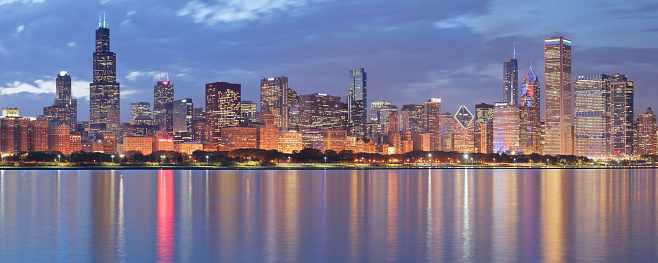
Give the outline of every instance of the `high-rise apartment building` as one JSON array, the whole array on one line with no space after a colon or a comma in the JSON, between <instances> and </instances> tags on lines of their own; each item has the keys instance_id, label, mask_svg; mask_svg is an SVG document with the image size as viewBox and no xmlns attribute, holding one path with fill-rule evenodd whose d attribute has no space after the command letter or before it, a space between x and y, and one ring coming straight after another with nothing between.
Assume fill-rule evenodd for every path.
<instances>
[{"instance_id":1,"label":"high-rise apartment building","mask_svg":"<svg viewBox=\"0 0 658 263\"><path fill-rule=\"evenodd\" d=\"M574 136L575 150L574 154L577 156L600 157L609 157L611 144L610 137L611 120L610 117L610 82L606 74L585 74L583 75L578 75L574 84L574 119L575 127Z\"/></svg>"},{"instance_id":2,"label":"high-rise apartment building","mask_svg":"<svg viewBox=\"0 0 658 263\"><path fill-rule=\"evenodd\" d=\"M500 153L515 151L519 149L520 130L519 109L519 105L513 105L509 102L497 102L494 104L493 131L494 147L493 152Z\"/></svg>"},{"instance_id":3,"label":"high-rise apartment building","mask_svg":"<svg viewBox=\"0 0 658 263\"><path fill-rule=\"evenodd\" d=\"M431 98L426 102L424 104L424 130L428 133L433 133L430 136L430 151L440 151L442 147L441 146L441 98Z\"/></svg>"},{"instance_id":4,"label":"high-rise apartment building","mask_svg":"<svg viewBox=\"0 0 658 263\"><path fill-rule=\"evenodd\" d=\"M193 128L193 111L194 107L193 102L191 98L187 98L185 99L175 100L173 104L173 133L185 133L187 132L192 133L194 129Z\"/></svg>"},{"instance_id":5,"label":"high-rise apartment building","mask_svg":"<svg viewBox=\"0 0 658 263\"><path fill-rule=\"evenodd\" d=\"M610 81L611 120L612 124L611 129L611 154L619 157L633 155L635 131L634 119L634 81L628 81L626 74L615 73L607 75Z\"/></svg>"},{"instance_id":6,"label":"high-rise apartment building","mask_svg":"<svg viewBox=\"0 0 658 263\"><path fill-rule=\"evenodd\" d=\"M493 111L494 105L482 103L475 105L474 128L474 152L482 153L486 153L481 147L482 143L481 141L482 137L481 132L482 124L494 121L493 120Z\"/></svg>"},{"instance_id":7,"label":"high-rise apartment building","mask_svg":"<svg viewBox=\"0 0 658 263\"><path fill-rule=\"evenodd\" d=\"M241 117L241 107L240 103L241 99L241 85L224 82L206 83L206 124L211 131L210 134L210 142L219 142L221 137L221 129L224 127L234 127L239 125Z\"/></svg>"},{"instance_id":8,"label":"high-rise apartment building","mask_svg":"<svg viewBox=\"0 0 658 263\"><path fill-rule=\"evenodd\" d=\"M170 80L167 73L167 80L165 81L159 80L154 87L153 119L155 124L159 125L159 129L165 131L172 131L173 127L173 112L174 90L174 86Z\"/></svg>"},{"instance_id":9,"label":"high-rise apartment building","mask_svg":"<svg viewBox=\"0 0 658 263\"><path fill-rule=\"evenodd\" d=\"M540 88L540 83L531 66L530 67L523 80L522 85L520 109L520 146L526 154L535 153L540 154L542 153L541 144L541 135Z\"/></svg>"},{"instance_id":10,"label":"high-rise apartment building","mask_svg":"<svg viewBox=\"0 0 658 263\"><path fill-rule=\"evenodd\" d=\"M504 84L503 91L503 102L512 102L512 105L516 105L518 96L518 61L515 57L515 51L514 54L514 58L509 61L503 63L503 86Z\"/></svg>"},{"instance_id":11,"label":"high-rise apartment building","mask_svg":"<svg viewBox=\"0 0 658 263\"><path fill-rule=\"evenodd\" d=\"M151 111L151 106L149 102L137 102L135 103L131 103L130 115L131 117L130 123L134 125L135 123L136 118L140 116L146 116L150 118L152 118Z\"/></svg>"},{"instance_id":12,"label":"high-rise apartment building","mask_svg":"<svg viewBox=\"0 0 658 263\"><path fill-rule=\"evenodd\" d=\"M109 110L113 105L120 110L120 84L116 82L116 54L110 51L110 31L107 25L104 15L102 21L99 18L99 25L96 31L96 47L93 56L93 81L90 85L90 122L92 125L97 124L106 124Z\"/></svg>"},{"instance_id":13,"label":"high-rise apartment building","mask_svg":"<svg viewBox=\"0 0 658 263\"><path fill-rule=\"evenodd\" d=\"M401 112L408 112L409 120L408 130L414 132L424 132L423 125L424 113L424 109L423 105L407 104L402 107Z\"/></svg>"},{"instance_id":14,"label":"high-rise apartment building","mask_svg":"<svg viewBox=\"0 0 658 263\"><path fill-rule=\"evenodd\" d=\"M261 109L267 108L272 113L275 118L275 124L283 130L289 130L289 112L292 104L298 104L294 100L297 93L288 87L288 78L284 76L281 77L261 79L260 103Z\"/></svg>"},{"instance_id":15,"label":"high-rise apartment building","mask_svg":"<svg viewBox=\"0 0 658 263\"><path fill-rule=\"evenodd\" d=\"M367 122L367 75L363 68L359 68L350 70L350 81L351 87L350 87L348 103L349 115L350 134L358 137L356 138L361 138L365 136L365 126Z\"/></svg>"},{"instance_id":16,"label":"high-rise apartment building","mask_svg":"<svg viewBox=\"0 0 658 263\"><path fill-rule=\"evenodd\" d=\"M571 90L571 41L559 36L555 36L544 41L544 58L545 90L545 153L551 155L568 155L572 154L572 148L573 139L571 135L571 128L572 114L571 103L572 99Z\"/></svg>"},{"instance_id":17,"label":"high-rise apartment building","mask_svg":"<svg viewBox=\"0 0 658 263\"><path fill-rule=\"evenodd\" d=\"M375 101L371 102L368 120L369 121L379 122L378 114L378 110L383 107L392 104L388 101Z\"/></svg>"},{"instance_id":18,"label":"high-rise apartment building","mask_svg":"<svg viewBox=\"0 0 658 263\"><path fill-rule=\"evenodd\" d=\"M347 130L347 124L342 114L343 104L340 97L319 93L312 94L299 96L299 130L306 130L310 129L325 130L329 129L336 130Z\"/></svg>"},{"instance_id":19,"label":"high-rise apartment building","mask_svg":"<svg viewBox=\"0 0 658 263\"><path fill-rule=\"evenodd\" d=\"M637 119L638 143L638 155L656 155L657 151L657 130L656 123L657 119L652 108L648 107L645 113L639 115Z\"/></svg>"}]
</instances>

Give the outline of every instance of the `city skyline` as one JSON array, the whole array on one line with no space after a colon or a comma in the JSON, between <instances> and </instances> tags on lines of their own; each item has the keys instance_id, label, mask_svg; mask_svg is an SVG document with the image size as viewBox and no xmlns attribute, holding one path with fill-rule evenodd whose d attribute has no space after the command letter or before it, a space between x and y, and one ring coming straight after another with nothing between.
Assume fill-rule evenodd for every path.
<instances>
[{"instance_id":1,"label":"city skyline","mask_svg":"<svg viewBox=\"0 0 658 263\"><path fill-rule=\"evenodd\" d=\"M386 16L375 14L361 18L363 26L374 26L382 30L353 39L358 40L375 39L384 44L363 41L365 49L353 50L339 38L330 38L343 28L359 29L358 26L342 23L330 28L324 24L315 29L315 40L290 33L275 36L265 28L283 26L278 22L263 25L258 23L272 22L272 11L276 10L299 15L296 19L309 19L310 14L300 15L303 10L317 12L317 8L336 8L343 3L304 3L299 6L280 4L257 11L242 8L251 17L216 21L210 15L202 16L200 10L221 7L216 5L182 3L177 6L156 5L161 9L172 11L171 22L155 17L154 7L148 8L142 3L126 3L119 1L108 1L107 24L112 31L112 51L117 53L117 81L122 83L122 120L129 119L129 103L152 100L151 87L157 80L158 72L172 72L171 82L189 92L182 93L179 88L175 99L188 98L202 102L205 83L220 81L243 84L244 100L258 101L259 79L284 75L290 78L290 88L297 90L300 95L318 92L339 96L348 93L347 70L364 66L370 74L370 101L389 100L394 105L419 104L431 97L444 97L444 108L454 109L463 104L472 109L474 104L501 101L500 91L502 71L500 63L512 57L512 43L516 41L516 55L521 69L528 68L530 60L542 65L542 40L555 33L549 27L558 28L560 34L575 42L573 74L584 74L592 72L622 72L637 84L635 112L643 112L655 99L648 86L650 75L657 67L652 58L657 53L643 43L658 36L649 28L644 28L644 33L633 34L621 44L583 30L578 23L569 28L569 17L549 23L539 21L538 30L530 35L519 33L521 25L487 31L482 28L491 16L501 16L500 12L476 14L468 4L454 4L458 14L428 14L422 7L432 7L435 3L418 2L392 5L407 14L419 14L418 18L399 17L399 21L376 22ZM55 87L52 76L65 69L72 77L73 97L78 99L79 120L88 119L88 86L91 78L89 53L93 52L93 32L97 24L98 5L70 5L48 1L4 1L0 6L2 15L0 30L8 36L0 42L0 60L16 62L0 66L0 83L0 107L18 107L24 116L35 116L41 113L26 105L49 106ZM289 40L297 44L286 48L259 46L237 47L236 42L255 43L257 38L246 38L256 32L267 32L266 36L276 40ZM221 36L228 39L218 44L223 48L210 52L208 58L199 56L213 45L192 41L193 49L179 43L185 38L196 39L203 37L217 38ZM44 12L66 8L80 10L89 16L65 17L54 16L46 25ZM413 29L419 34L408 43L400 44L395 32L403 29ZM637 9L653 10L639 3L622 6L610 5L609 11L615 9L631 11ZM168 34L158 23L173 28L192 28L189 34ZM610 20L620 22L620 26L634 24L614 15ZM271 51L282 51L277 60L269 59ZM44 31L53 27L61 30L54 36ZM28 41L36 36L53 40L49 41ZM497 11L499 3L484 3ZM475 96L466 96L462 90L472 91ZM218 25L229 25L221 34ZM227 57L220 64L214 61L219 57ZM633 19L637 23L645 18L641 15ZM308 60L309 53L318 60L312 62ZM554 11L543 10L542 15L547 16ZM412 92L398 93L400 87ZM527 6L522 5L511 10L522 10ZM409 45L417 46L413 51L408 50ZM328 44L319 44L318 40L326 40ZM338 17L346 16L348 12L339 13ZM541 68L535 74L543 76ZM290 53L293 49L302 55ZM51 51L57 56L47 56ZM313 30L301 30L309 34ZM386 24L390 29L380 28ZM37 58L41 63L33 64Z\"/></svg>"}]
</instances>

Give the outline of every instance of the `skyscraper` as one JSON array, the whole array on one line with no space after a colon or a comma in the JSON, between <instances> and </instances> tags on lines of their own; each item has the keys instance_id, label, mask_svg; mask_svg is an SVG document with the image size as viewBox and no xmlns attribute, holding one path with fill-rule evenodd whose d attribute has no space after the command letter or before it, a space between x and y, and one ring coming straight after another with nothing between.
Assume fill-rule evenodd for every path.
<instances>
[{"instance_id":1,"label":"skyscraper","mask_svg":"<svg viewBox=\"0 0 658 263\"><path fill-rule=\"evenodd\" d=\"M504 72L503 80L504 84L504 88L503 101L512 103L512 105L516 105L518 96L518 61L515 57L515 49L514 52L514 58L508 62L504 62L503 66Z\"/></svg>"},{"instance_id":2,"label":"skyscraper","mask_svg":"<svg viewBox=\"0 0 658 263\"><path fill-rule=\"evenodd\" d=\"M424 109L423 105L409 104L405 105L404 104L401 110L401 111L408 112L408 116L409 122L408 131L418 132L422 132L423 130L423 115Z\"/></svg>"},{"instance_id":3,"label":"skyscraper","mask_svg":"<svg viewBox=\"0 0 658 263\"><path fill-rule=\"evenodd\" d=\"M493 123L493 110L494 106L489 104L482 103L475 106L475 113L474 138L474 142L475 152L483 153L487 153L485 149L481 149L482 144L481 140L482 138L481 132L482 124L487 123ZM491 145L489 144L485 144L486 146Z\"/></svg>"},{"instance_id":4,"label":"skyscraper","mask_svg":"<svg viewBox=\"0 0 658 263\"><path fill-rule=\"evenodd\" d=\"M288 87L288 78L284 76L281 77L261 79L261 101L260 99L261 112L265 107L272 113L275 119L275 124L283 130L285 131L289 129L289 113L291 104L298 104L291 100L297 95Z\"/></svg>"},{"instance_id":5,"label":"skyscraper","mask_svg":"<svg viewBox=\"0 0 658 263\"><path fill-rule=\"evenodd\" d=\"M610 114L610 82L607 74L586 74L584 75L578 75L574 84L574 92L575 98L574 102L575 136L574 135L575 150L574 154L578 156L599 157L607 157L610 153L610 129L611 125Z\"/></svg>"},{"instance_id":6,"label":"skyscraper","mask_svg":"<svg viewBox=\"0 0 658 263\"><path fill-rule=\"evenodd\" d=\"M453 150L464 153L470 153L474 152L474 117L467 108L462 104L454 116L457 121L455 125L454 133L453 138Z\"/></svg>"},{"instance_id":7,"label":"skyscraper","mask_svg":"<svg viewBox=\"0 0 658 263\"><path fill-rule=\"evenodd\" d=\"M311 129L324 130L347 130L347 124L342 116L342 112L343 104L340 97L319 93L312 94L299 96L299 109L300 113L299 118L299 130L307 130Z\"/></svg>"},{"instance_id":8,"label":"skyscraper","mask_svg":"<svg viewBox=\"0 0 658 263\"><path fill-rule=\"evenodd\" d=\"M120 84L116 82L116 54L110 51L110 31L106 24L105 14L103 14L102 21L99 14L99 24L96 33L96 47L93 56L93 81L90 85L90 122L92 125L97 124L106 124L110 107L115 106L120 112Z\"/></svg>"},{"instance_id":9,"label":"skyscraper","mask_svg":"<svg viewBox=\"0 0 658 263\"><path fill-rule=\"evenodd\" d=\"M431 98L426 102L424 104L424 128L427 133L433 133L430 136L430 151L440 151L442 147L441 146L441 133L442 129L441 124L441 98Z\"/></svg>"},{"instance_id":10,"label":"skyscraper","mask_svg":"<svg viewBox=\"0 0 658 263\"><path fill-rule=\"evenodd\" d=\"M367 121L367 75L363 68L359 68L350 70L350 81L351 87L349 93L348 107L349 111L350 134L354 135L360 138L365 136L365 125Z\"/></svg>"},{"instance_id":11,"label":"skyscraper","mask_svg":"<svg viewBox=\"0 0 658 263\"><path fill-rule=\"evenodd\" d=\"M374 101L372 102L371 102L368 120L369 121L379 122L378 115L378 110L383 107L391 104L390 103L389 101Z\"/></svg>"},{"instance_id":12,"label":"skyscraper","mask_svg":"<svg viewBox=\"0 0 658 263\"><path fill-rule=\"evenodd\" d=\"M634 81L628 81L625 74L616 73L607 75L610 80L611 104L611 145L612 143L611 153L615 156L628 156L634 154L633 149L633 145L635 133L634 116Z\"/></svg>"},{"instance_id":13,"label":"skyscraper","mask_svg":"<svg viewBox=\"0 0 658 263\"><path fill-rule=\"evenodd\" d=\"M540 154L542 153L541 144L541 136L540 89L540 83L531 66L530 67L523 80L522 85L522 89L520 111L520 145L526 154L535 153Z\"/></svg>"},{"instance_id":14,"label":"skyscraper","mask_svg":"<svg viewBox=\"0 0 658 263\"><path fill-rule=\"evenodd\" d=\"M66 123L74 132L77 121L77 99L72 99L71 88L71 76L65 71L61 71L56 78L56 97L52 106L44 107L44 115L39 117L45 120Z\"/></svg>"},{"instance_id":15,"label":"skyscraper","mask_svg":"<svg viewBox=\"0 0 658 263\"><path fill-rule=\"evenodd\" d=\"M241 117L241 107L240 103L241 99L241 85L224 82L206 83L206 125L210 131L209 138L211 142L219 142L221 138L221 129L224 127L234 127L239 125Z\"/></svg>"},{"instance_id":16,"label":"skyscraper","mask_svg":"<svg viewBox=\"0 0 658 263\"><path fill-rule=\"evenodd\" d=\"M509 102L497 102L493 105L495 106L493 113L494 114L493 121L493 133L494 147L493 151L497 153L514 151L518 149L519 143L520 122L519 121L519 105L513 105Z\"/></svg>"},{"instance_id":17,"label":"skyscraper","mask_svg":"<svg viewBox=\"0 0 658 263\"><path fill-rule=\"evenodd\" d=\"M571 41L559 36L555 36L548 39L544 40L544 51L545 97L545 153L551 155L571 155L573 139L571 135L571 123L572 119L571 106Z\"/></svg>"},{"instance_id":18,"label":"skyscraper","mask_svg":"<svg viewBox=\"0 0 658 263\"><path fill-rule=\"evenodd\" d=\"M153 117L155 124L159 125L159 129L165 131L172 131L173 127L173 112L174 90L174 86L169 79L169 76L167 72L167 81L163 82L161 78L154 86L154 96L153 113Z\"/></svg>"},{"instance_id":19,"label":"skyscraper","mask_svg":"<svg viewBox=\"0 0 658 263\"><path fill-rule=\"evenodd\" d=\"M657 151L657 137L656 116L652 108L648 107L645 113L638 116L637 124L638 128L638 155L655 155Z\"/></svg>"},{"instance_id":20,"label":"skyscraper","mask_svg":"<svg viewBox=\"0 0 658 263\"><path fill-rule=\"evenodd\" d=\"M193 102L191 98L187 98L185 99L175 100L173 104L173 132L178 133L193 132L193 111L194 107Z\"/></svg>"},{"instance_id":21,"label":"skyscraper","mask_svg":"<svg viewBox=\"0 0 658 263\"><path fill-rule=\"evenodd\" d=\"M131 108L130 113L131 117L131 121L130 123L134 125L135 124L135 119L140 116L146 116L150 118L152 118L151 111L151 106L149 102L137 102L135 103L131 103Z\"/></svg>"}]
</instances>

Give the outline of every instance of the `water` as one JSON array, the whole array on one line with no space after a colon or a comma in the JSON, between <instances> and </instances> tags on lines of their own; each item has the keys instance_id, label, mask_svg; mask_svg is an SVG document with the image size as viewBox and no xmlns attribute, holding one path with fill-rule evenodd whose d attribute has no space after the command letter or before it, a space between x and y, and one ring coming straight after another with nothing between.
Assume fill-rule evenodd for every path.
<instances>
[{"instance_id":1,"label":"water","mask_svg":"<svg viewBox=\"0 0 658 263\"><path fill-rule=\"evenodd\" d=\"M578 170L544 169L446 170L382 170L360 171L335 170L301 171L128 171L0 171L0 262L106 262L110 261L145 262L391 262L577 262L658 262L657 178L655 170Z\"/></svg>"}]
</instances>

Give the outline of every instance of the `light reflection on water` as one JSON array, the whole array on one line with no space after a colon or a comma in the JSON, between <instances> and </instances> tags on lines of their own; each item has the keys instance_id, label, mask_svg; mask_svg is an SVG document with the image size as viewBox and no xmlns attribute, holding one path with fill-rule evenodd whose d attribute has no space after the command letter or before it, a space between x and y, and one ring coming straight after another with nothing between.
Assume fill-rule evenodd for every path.
<instances>
[{"instance_id":1,"label":"light reflection on water","mask_svg":"<svg viewBox=\"0 0 658 263\"><path fill-rule=\"evenodd\" d=\"M495 170L369 170L267 171L174 171L167 170L141 171L0 171L0 262L92 261L227 262L377 262L395 261L416 262L572 262L576 261L611 262L629 261L658 262L657 177L654 170L571 170L555 169L523 170L499 169Z\"/></svg>"}]
</instances>

